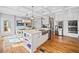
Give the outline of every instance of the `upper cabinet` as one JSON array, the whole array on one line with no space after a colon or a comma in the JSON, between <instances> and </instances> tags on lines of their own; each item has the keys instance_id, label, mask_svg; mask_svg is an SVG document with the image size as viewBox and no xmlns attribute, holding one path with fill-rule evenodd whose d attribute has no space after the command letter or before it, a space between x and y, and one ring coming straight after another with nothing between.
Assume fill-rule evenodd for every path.
<instances>
[{"instance_id":1,"label":"upper cabinet","mask_svg":"<svg viewBox=\"0 0 79 59\"><path fill-rule=\"evenodd\" d=\"M41 28L41 18L39 17L35 17L32 21L32 28L39 29Z\"/></svg>"},{"instance_id":2,"label":"upper cabinet","mask_svg":"<svg viewBox=\"0 0 79 59\"><path fill-rule=\"evenodd\" d=\"M31 19L29 20L25 19L27 20L23 20L24 23L26 27L32 27L32 20Z\"/></svg>"},{"instance_id":3,"label":"upper cabinet","mask_svg":"<svg viewBox=\"0 0 79 59\"><path fill-rule=\"evenodd\" d=\"M29 27L29 30L32 26L32 20L30 19L20 18L16 18L16 29L28 29Z\"/></svg>"}]
</instances>

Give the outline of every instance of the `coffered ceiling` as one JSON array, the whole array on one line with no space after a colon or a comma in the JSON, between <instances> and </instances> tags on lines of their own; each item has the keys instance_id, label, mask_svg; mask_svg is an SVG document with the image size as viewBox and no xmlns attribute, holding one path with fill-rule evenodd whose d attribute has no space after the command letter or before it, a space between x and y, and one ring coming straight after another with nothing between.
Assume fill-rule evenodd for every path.
<instances>
[{"instance_id":1,"label":"coffered ceiling","mask_svg":"<svg viewBox=\"0 0 79 59\"><path fill-rule=\"evenodd\" d=\"M11 14L9 15L14 15L22 17L31 17L32 15L35 16L50 16L54 14L54 13L62 10L68 8L72 6L32 6L34 7L30 6L0 6L0 13Z\"/></svg>"}]
</instances>

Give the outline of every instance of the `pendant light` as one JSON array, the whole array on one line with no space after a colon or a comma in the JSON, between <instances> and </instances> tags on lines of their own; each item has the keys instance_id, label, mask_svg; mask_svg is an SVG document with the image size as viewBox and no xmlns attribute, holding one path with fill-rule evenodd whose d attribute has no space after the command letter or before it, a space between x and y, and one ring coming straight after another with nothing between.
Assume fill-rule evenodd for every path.
<instances>
[{"instance_id":1,"label":"pendant light","mask_svg":"<svg viewBox=\"0 0 79 59\"><path fill-rule=\"evenodd\" d=\"M32 15L31 19L34 19L34 13L33 15L34 11L34 6L32 6Z\"/></svg>"}]
</instances>

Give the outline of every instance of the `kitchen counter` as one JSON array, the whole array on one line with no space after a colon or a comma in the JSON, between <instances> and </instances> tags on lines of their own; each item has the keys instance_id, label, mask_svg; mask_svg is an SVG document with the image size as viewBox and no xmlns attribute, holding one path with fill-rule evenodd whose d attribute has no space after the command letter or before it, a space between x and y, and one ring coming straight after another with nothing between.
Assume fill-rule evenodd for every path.
<instances>
[{"instance_id":1,"label":"kitchen counter","mask_svg":"<svg viewBox=\"0 0 79 59\"><path fill-rule=\"evenodd\" d=\"M36 29L32 29L34 30L25 30L23 31L31 34L37 33L40 32L38 33L42 32Z\"/></svg>"},{"instance_id":2,"label":"kitchen counter","mask_svg":"<svg viewBox=\"0 0 79 59\"><path fill-rule=\"evenodd\" d=\"M48 33L47 33L43 35L42 36L42 31L41 31L38 29L33 29L31 30L24 30L23 33L24 42L24 46L28 51L29 52L33 52L42 44L48 40ZM47 30L46 30L44 31L49 31Z\"/></svg>"},{"instance_id":3,"label":"kitchen counter","mask_svg":"<svg viewBox=\"0 0 79 59\"><path fill-rule=\"evenodd\" d=\"M31 30L24 30L23 33L24 42L24 46L28 51L29 52L34 52L36 48L37 48L39 43L41 43L39 41L41 38L42 32L35 29Z\"/></svg>"}]
</instances>

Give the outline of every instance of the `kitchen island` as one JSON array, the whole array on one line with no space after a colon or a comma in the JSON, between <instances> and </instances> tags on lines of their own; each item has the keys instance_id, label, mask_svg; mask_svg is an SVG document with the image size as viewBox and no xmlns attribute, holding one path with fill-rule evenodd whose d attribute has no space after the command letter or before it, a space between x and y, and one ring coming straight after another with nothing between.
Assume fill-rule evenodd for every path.
<instances>
[{"instance_id":1,"label":"kitchen island","mask_svg":"<svg viewBox=\"0 0 79 59\"><path fill-rule=\"evenodd\" d=\"M48 33L45 33L45 35L42 35L42 31L35 29L33 30L24 30L23 33L24 45L24 46L28 51L29 52L33 52L41 45L46 41L48 40Z\"/></svg>"}]
</instances>

